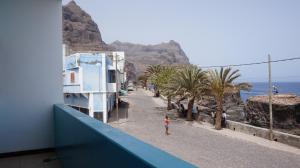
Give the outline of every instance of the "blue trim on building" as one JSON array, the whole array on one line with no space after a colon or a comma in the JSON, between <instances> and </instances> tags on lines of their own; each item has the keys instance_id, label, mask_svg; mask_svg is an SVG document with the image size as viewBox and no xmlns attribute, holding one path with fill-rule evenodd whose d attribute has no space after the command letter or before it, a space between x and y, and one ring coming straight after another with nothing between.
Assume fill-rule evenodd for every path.
<instances>
[{"instance_id":1,"label":"blue trim on building","mask_svg":"<svg viewBox=\"0 0 300 168\"><path fill-rule=\"evenodd\" d=\"M161 150L143 142L121 131L103 123L80 112L65 105L55 105L54 108L55 134L55 144L59 159L64 167L80 168L85 167L92 168L107 167L111 168L128 167L136 168L151 167L159 167L164 168L168 167L177 168L195 168L195 166L171 155Z\"/></svg>"}]
</instances>

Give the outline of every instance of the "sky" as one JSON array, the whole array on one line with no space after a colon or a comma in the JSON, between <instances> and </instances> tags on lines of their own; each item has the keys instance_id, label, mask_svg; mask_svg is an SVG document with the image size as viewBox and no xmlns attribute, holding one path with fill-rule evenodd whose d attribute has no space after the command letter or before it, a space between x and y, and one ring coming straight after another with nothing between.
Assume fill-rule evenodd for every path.
<instances>
[{"instance_id":1,"label":"sky","mask_svg":"<svg viewBox=\"0 0 300 168\"><path fill-rule=\"evenodd\" d=\"M269 53L273 60L296 57L300 57L300 0L150 0L111 0L107 1L93 0L74 0L80 7L92 16L93 20L97 23L101 32L102 38L106 43L110 43L116 40L127 42L146 44L155 44L172 40L177 41L185 52L191 63L201 66L222 65L246 63L266 61ZM277 63L272 64L272 77L273 81L295 81L300 82L300 60ZM240 81L251 82L264 81L268 81L268 69L267 64L253 66L239 67L241 75ZM64 5L70 0L63 0Z\"/></svg>"}]
</instances>

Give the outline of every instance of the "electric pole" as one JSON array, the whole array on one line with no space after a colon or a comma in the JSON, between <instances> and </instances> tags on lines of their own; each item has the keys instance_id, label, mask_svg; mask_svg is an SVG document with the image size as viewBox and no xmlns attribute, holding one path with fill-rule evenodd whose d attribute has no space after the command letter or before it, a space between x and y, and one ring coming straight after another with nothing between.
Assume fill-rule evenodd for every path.
<instances>
[{"instance_id":1,"label":"electric pole","mask_svg":"<svg viewBox=\"0 0 300 168\"><path fill-rule=\"evenodd\" d=\"M268 55L268 63L269 79L269 107L270 123L270 128L269 132L270 130L269 134L270 140L273 140L273 120L272 105L272 85L271 70L271 57L272 56Z\"/></svg>"},{"instance_id":2,"label":"electric pole","mask_svg":"<svg viewBox=\"0 0 300 168\"><path fill-rule=\"evenodd\" d=\"M116 86L116 113L117 121L119 121L119 113L118 102L119 104L118 97L118 77L117 66L118 60L117 61L118 57L118 56L119 55L115 54L115 70L116 68L115 72Z\"/></svg>"}]
</instances>

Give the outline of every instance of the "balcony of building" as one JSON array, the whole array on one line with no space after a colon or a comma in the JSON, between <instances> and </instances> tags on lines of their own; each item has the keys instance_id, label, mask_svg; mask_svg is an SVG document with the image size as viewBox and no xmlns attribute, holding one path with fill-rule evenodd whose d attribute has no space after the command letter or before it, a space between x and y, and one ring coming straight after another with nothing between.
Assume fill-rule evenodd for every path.
<instances>
[{"instance_id":1,"label":"balcony of building","mask_svg":"<svg viewBox=\"0 0 300 168\"><path fill-rule=\"evenodd\" d=\"M0 33L0 49L1 53L0 72L0 168L40 168L44 167L49 168L67 167L65 168L100 167L194 167L188 163L122 132L103 123L70 107L63 105L63 77L61 72L63 67L62 52L62 8L60 0L28 0L24 1L12 0L0 1L0 18L2 22ZM112 91L115 84L111 84Z\"/></svg>"},{"instance_id":2,"label":"balcony of building","mask_svg":"<svg viewBox=\"0 0 300 168\"><path fill-rule=\"evenodd\" d=\"M143 142L114 128L84 114L66 105L59 104L53 106L54 143L54 147L48 149L6 154L1 154L0 163L0 167L25 168L56 168L67 167L78 168L87 167L91 168L95 167L156 167L189 168L194 166L161 150Z\"/></svg>"}]
</instances>

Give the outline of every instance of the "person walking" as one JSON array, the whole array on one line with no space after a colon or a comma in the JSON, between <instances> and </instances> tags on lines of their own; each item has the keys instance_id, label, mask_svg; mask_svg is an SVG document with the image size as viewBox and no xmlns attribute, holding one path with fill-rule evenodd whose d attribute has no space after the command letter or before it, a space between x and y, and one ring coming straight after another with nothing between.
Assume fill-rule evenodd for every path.
<instances>
[{"instance_id":1,"label":"person walking","mask_svg":"<svg viewBox=\"0 0 300 168\"><path fill-rule=\"evenodd\" d=\"M225 111L223 111L222 114L221 124L222 128L225 128L226 126L226 118L227 116Z\"/></svg>"},{"instance_id":2,"label":"person walking","mask_svg":"<svg viewBox=\"0 0 300 168\"><path fill-rule=\"evenodd\" d=\"M180 107L181 113L181 117L186 117L185 112L185 108L183 104L180 104L181 109Z\"/></svg>"},{"instance_id":3,"label":"person walking","mask_svg":"<svg viewBox=\"0 0 300 168\"><path fill-rule=\"evenodd\" d=\"M197 120L198 112L198 106L195 106L194 104L192 111L192 118L195 120Z\"/></svg>"},{"instance_id":4,"label":"person walking","mask_svg":"<svg viewBox=\"0 0 300 168\"><path fill-rule=\"evenodd\" d=\"M165 130L165 134L167 135L171 134L169 132L169 121L170 123L169 118L166 114L164 121Z\"/></svg>"},{"instance_id":5,"label":"person walking","mask_svg":"<svg viewBox=\"0 0 300 168\"><path fill-rule=\"evenodd\" d=\"M211 112L211 116L213 121L213 125L215 125L215 122L216 116L215 112Z\"/></svg>"},{"instance_id":6,"label":"person walking","mask_svg":"<svg viewBox=\"0 0 300 168\"><path fill-rule=\"evenodd\" d=\"M277 87L273 85L272 87L273 89L273 94L278 94L279 92Z\"/></svg>"}]
</instances>

